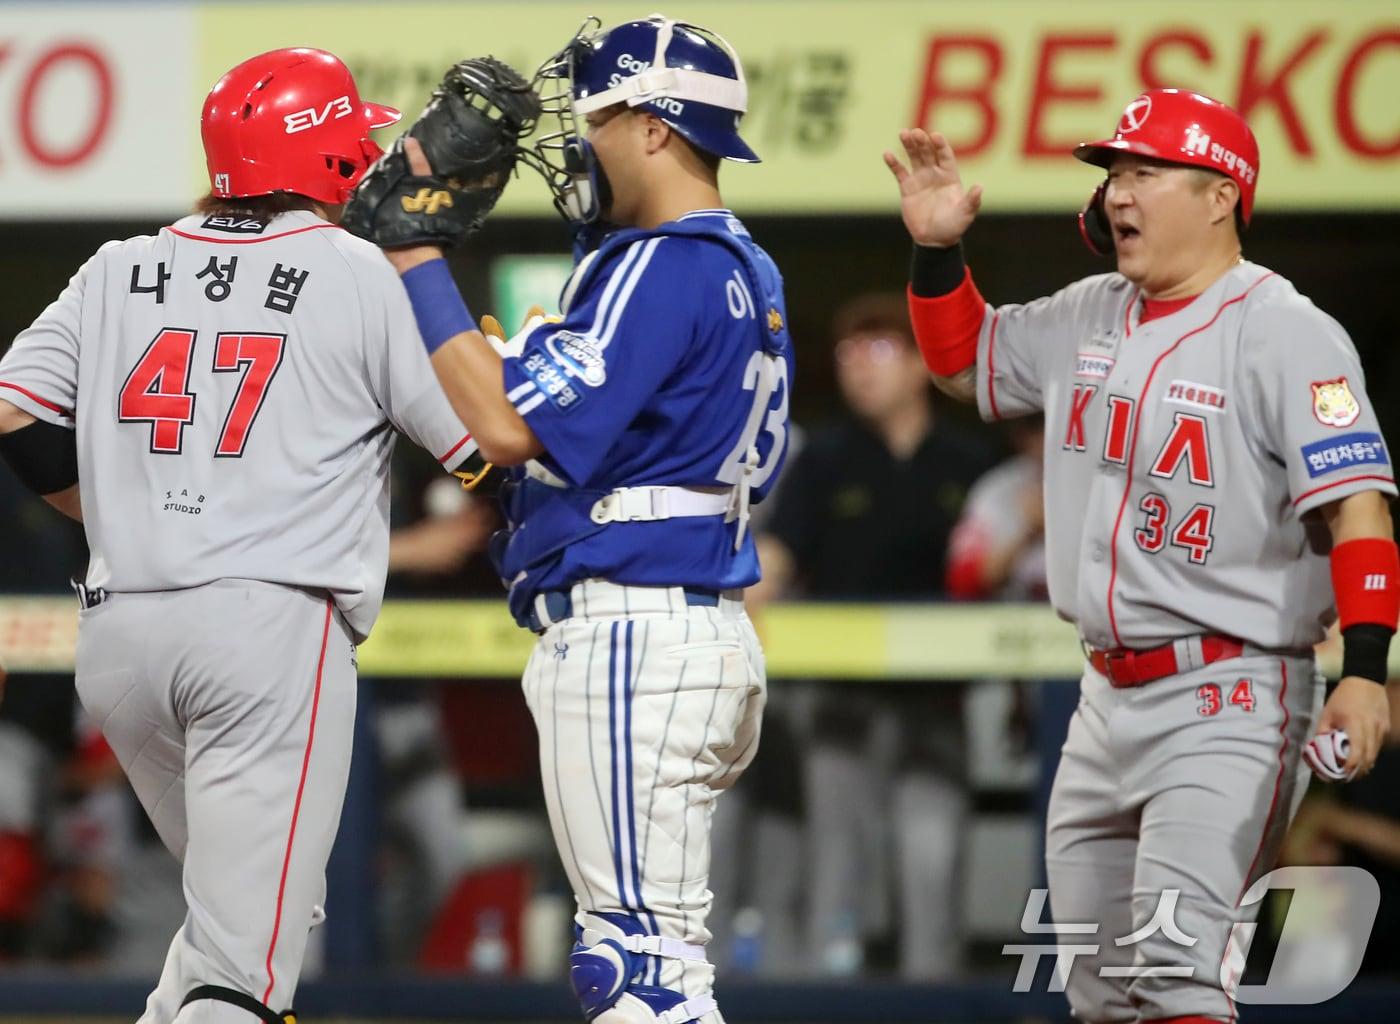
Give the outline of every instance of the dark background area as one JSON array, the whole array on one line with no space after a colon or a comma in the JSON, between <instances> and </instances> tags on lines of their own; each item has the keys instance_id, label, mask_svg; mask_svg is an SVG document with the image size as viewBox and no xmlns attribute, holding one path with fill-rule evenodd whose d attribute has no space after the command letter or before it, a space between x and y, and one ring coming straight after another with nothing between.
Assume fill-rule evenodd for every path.
<instances>
[{"instance_id":1,"label":"dark background area","mask_svg":"<svg viewBox=\"0 0 1400 1024\"><path fill-rule=\"evenodd\" d=\"M1396 405L1390 399L1400 382L1395 293L1400 287L1400 214L1284 214L1260 210L1245 240L1245 256L1280 273L1346 328L1360 351L1370 393L1388 438L1400 436ZM863 290L904 288L909 242L896 213L889 216L749 217L745 221L785 274L789 315L798 355L793 414L807 424L834 407L836 399L829 355L831 315L840 303ZM993 304L1029 300L1052 292L1082 276L1111 269L1112 262L1095 257L1082 246L1071 213L1051 215L982 215L965 239L966 253L981 292ZM0 350L52 300L83 261L105 241L158 230L160 222L109 221L98 223L11 223L4 226L5 245L0 248ZM501 219L491 221L468 247L451 258L470 307L478 315L490 311L490 258L509 253L566 253L567 239L561 224L553 219Z\"/></svg>"}]
</instances>

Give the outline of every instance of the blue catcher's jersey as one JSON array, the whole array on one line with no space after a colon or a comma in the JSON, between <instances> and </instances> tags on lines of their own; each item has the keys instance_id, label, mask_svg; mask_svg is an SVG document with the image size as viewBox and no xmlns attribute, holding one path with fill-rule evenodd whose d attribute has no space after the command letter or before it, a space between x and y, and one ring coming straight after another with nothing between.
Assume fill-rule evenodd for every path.
<instances>
[{"instance_id":1,"label":"blue catcher's jersey","mask_svg":"<svg viewBox=\"0 0 1400 1024\"><path fill-rule=\"evenodd\" d=\"M509 398L546 448L538 461L557 481L518 470L502 501L511 529L504 545L494 545L498 570L509 587L511 610L522 624L534 595L594 577L624 584L728 589L752 585L760 576L753 538L747 534L736 552L737 523L723 514L597 525L588 514L597 500L617 488L661 485L718 490L738 483L746 451L755 446L760 458L749 476L752 502L761 500L772 487L786 455L791 361L780 273L728 210L695 211L651 231L617 231L579 265L564 293L564 320L532 331L519 355L504 359L504 385Z\"/></svg>"}]
</instances>

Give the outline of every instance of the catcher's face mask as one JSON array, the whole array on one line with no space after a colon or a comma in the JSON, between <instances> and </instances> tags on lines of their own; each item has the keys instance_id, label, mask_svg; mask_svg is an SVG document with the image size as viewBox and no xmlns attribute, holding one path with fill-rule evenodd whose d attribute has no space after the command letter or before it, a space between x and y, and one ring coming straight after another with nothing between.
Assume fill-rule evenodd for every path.
<instances>
[{"instance_id":1,"label":"catcher's face mask","mask_svg":"<svg viewBox=\"0 0 1400 1024\"><path fill-rule=\"evenodd\" d=\"M557 129L541 134L533 146L523 152L522 158L541 175L553 195L555 207L572 227L582 228L595 224L610 200L610 189L604 172L591 146L581 131L581 120L575 107L574 92L580 63L590 57L602 22L590 16L566 46L542 64L531 83L541 100L541 119L553 118Z\"/></svg>"}]
</instances>

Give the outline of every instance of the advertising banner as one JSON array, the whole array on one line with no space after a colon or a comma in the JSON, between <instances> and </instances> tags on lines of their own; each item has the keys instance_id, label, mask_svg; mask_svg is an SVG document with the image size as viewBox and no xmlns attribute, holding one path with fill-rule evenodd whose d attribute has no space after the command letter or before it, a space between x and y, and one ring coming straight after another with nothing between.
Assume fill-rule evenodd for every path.
<instances>
[{"instance_id":1,"label":"advertising banner","mask_svg":"<svg viewBox=\"0 0 1400 1024\"><path fill-rule=\"evenodd\" d=\"M195 7L177 4L150 5L105 3L77 4L61 3L0 4L0 218L51 219L157 214L184 209L189 204L198 144L198 115L204 92L196 89Z\"/></svg>"},{"instance_id":2,"label":"advertising banner","mask_svg":"<svg viewBox=\"0 0 1400 1024\"><path fill-rule=\"evenodd\" d=\"M1262 147L1259 209L1396 209L1400 198L1400 9L1390 0L1358 0L1330 5L1294 0L1140 2L997 0L968 4L914 0L708 0L670 9L724 35L742 54L751 92L743 133L765 162L722 172L726 200L745 213L856 213L891 211L894 191L880 157L906 126L943 130L958 151L966 179L985 185L987 212L1063 210L1079 206L1099 172L1068 157L1074 143L1109 135L1126 103L1145 87L1172 85L1199 90L1238 107L1253 125ZM399 106L414 118L451 61L488 52L529 71L569 40L589 12L608 24L642 15L634 4L483 0L469 3L0 4L0 217L179 212L205 187L198 135L198 106L218 74L252 54L280 46L313 44L341 54L354 69L365 97ZM550 215L542 183L527 177L509 188L500 208L510 214Z\"/></svg>"}]
</instances>

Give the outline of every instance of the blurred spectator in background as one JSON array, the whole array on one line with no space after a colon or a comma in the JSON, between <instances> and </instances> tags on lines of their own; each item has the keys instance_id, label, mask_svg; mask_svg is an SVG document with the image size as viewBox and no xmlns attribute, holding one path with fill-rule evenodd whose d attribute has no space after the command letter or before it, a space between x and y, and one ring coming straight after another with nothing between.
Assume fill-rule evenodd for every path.
<instances>
[{"instance_id":1,"label":"blurred spectator in background","mask_svg":"<svg viewBox=\"0 0 1400 1024\"><path fill-rule=\"evenodd\" d=\"M947 571L947 590L950 597L962 599L998 599L1012 601L1045 600L1048 595L1044 541L1044 500L1042 474L1044 435L1043 418L1036 416L1011 421L1007 426L1015 454L979 479L969 493L967 502L952 534Z\"/></svg>"},{"instance_id":2,"label":"blurred spectator in background","mask_svg":"<svg viewBox=\"0 0 1400 1024\"><path fill-rule=\"evenodd\" d=\"M59 773L51 814L47 846L50 878L43 921L40 927L40 946L45 957L69 963L97 964L110 957L119 934L119 904L140 833L134 796L118 761L94 720L78 709L74 748ZM129 922L139 928L142 922Z\"/></svg>"},{"instance_id":3,"label":"blurred spectator in background","mask_svg":"<svg viewBox=\"0 0 1400 1024\"><path fill-rule=\"evenodd\" d=\"M806 962L809 970L849 976L866 968L866 943L889 932L893 912L897 967L904 978L933 979L957 975L963 956L958 917L960 841L969 804L965 783L966 746L960 686L881 688L864 684L817 682L805 734L800 736L808 852ZM833 325L836 377L849 414L811 435L804 449L787 467L767 530L758 540L764 580L750 592L754 604L795 593L817 600L935 599L942 597L949 537L970 485L993 464L993 450L976 434L936 414L929 378L913 339L903 295L869 294L854 299L837 312Z\"/></svg>"},{"instance_id":4,"label":"blurred spectator in background","mask_svg":"<svg viewBox=\"0 0 1400 1024\"><path fill-rule=\"evenodd\" d=\"M1286 863L1313 865L1351 865L1368 871L1380 885L1380 905L1361 967L1362 976L1394 979L1400 976L1400 686L1393 678L1387 686L1392 721L1384 750L1370 773L1347 784L1327 785L1314 780L1291 827L1283 857Z\"/></svg>"},{"instance_id":5,"label":"blurred spectator in background","mask_svg":"<svg viewBox=\"0 0 1400 1024\"><path fill-rule=\"evenodd\" d=\"M1044 601L1048 599L1044 537L1043 449L1044 437L1043 417L1035 416L1008 421L1004 426L1014 453L974 483L950 541L946 581L948 596L961 600ZM1032 740L1038 690L1024 680L985 678L970 683L965 696L971 758L969 767L973 783L980 789L1008 791L1033 785L1037 769Z\"/></svg>"},{"instance_id":6,"label":"blurred spectator in background","mask_svg":"<svg viewBox=\"0 0 1400 1024\"><path fill-rule=\"evenodd\" d=\"M467 800L462 782L452 768L441 705L442 680L398 680L376 688L374 708L386 846L381 879L381 939L389 960L399 966L416 964L421 943L433 920L470 864L466 839ZM465 492L455 478L444 478L428 459L408 453L395 459L387 593L393 597L462 596L470 590L464 569L499 525L494 501Z\"/></svg>"},{"instance_id":7,"label":"blurred spectator in background","mask_svg":"<svg viewBox=\"0 0 1400 1024\"><path fill-rule=\"evenodd\" d=\"M40 826L41 804L41 782L47 760L42 745L16 722L0 719L0 963L19 958L26 950L28 935L37 912L43 872ZM0 665L0 697L5 683L5 669Z\"/></svg>"}]
</instances>

